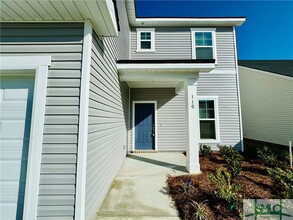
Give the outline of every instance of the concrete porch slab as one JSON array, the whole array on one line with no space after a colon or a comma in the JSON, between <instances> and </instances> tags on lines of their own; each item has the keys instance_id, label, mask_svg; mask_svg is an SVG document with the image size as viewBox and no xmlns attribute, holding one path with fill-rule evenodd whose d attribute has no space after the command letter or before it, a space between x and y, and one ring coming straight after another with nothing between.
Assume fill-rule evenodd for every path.
<instances>
[{"instance_id":1,"label":"concrete porch slab","mask_svg":"<svg viewBox=\"0 0 293 220\"><path fill-rule=\"evenodd\" d=\"M166 177L167 174L174 175L188 174L185 166L186 162L186 157L181 153L141 153L139 154L129 154L126 158L102 206L97 219L152 219L179 219L177 211L167 192Z\"/></svg>"}]
</instances>

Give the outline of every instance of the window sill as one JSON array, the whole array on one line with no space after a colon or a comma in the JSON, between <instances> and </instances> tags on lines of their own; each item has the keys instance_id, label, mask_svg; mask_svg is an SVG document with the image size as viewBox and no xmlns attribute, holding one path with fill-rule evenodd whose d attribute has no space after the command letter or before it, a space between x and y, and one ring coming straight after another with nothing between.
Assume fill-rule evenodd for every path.
<instances>
[{"instance_id":1,"label":"window sill","mask_svg":"<svg viewBox=\"0 0 293 220\"><path fill-rule=\"evenodd\" d=\"M136 52L141 53L147 52L151 53L155 53L155 50L149 49L151 50L147 50L139 49L137 50L136 51Z\"/></svg>"},{"instance_id":2,"label":"window sill","mask_svg":"<svg viewBox=\"0 0 293 220\"><path fill-rule=\"evenodd\" d=\"M222 142L220 140L208 139L201 139L200 141L199 139L199 144L219 144Z\"/></svg>"}]
</instances>

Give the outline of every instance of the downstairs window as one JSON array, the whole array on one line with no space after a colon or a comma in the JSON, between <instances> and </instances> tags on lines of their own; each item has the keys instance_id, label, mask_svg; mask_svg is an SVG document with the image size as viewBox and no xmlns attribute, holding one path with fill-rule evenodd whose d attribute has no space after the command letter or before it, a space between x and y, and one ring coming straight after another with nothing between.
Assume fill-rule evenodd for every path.
<instances>
[{"instance_id":1,"label":"downstairs window","mask_svg":"<svg viewBox=\"0 0 293 220\"><path fill-rule=\"evenodd\" d=\"M219 142L219 138L218 117L218 106L217 97L212 98L210 97L203 97L199 99L199 118L200 136L200 140L203 142L207 143L211 142L211 143L215 142Z\"/></svg>"}]
</instances>

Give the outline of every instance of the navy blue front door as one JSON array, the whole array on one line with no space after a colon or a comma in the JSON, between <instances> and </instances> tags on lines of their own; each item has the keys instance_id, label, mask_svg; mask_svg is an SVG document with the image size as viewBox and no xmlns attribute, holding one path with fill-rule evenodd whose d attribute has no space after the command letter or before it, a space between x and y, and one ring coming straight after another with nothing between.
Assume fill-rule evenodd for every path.
<instances>
[{"instance_id":1,"label":"navy blue front door","mask_svg":"<svg viewBox=\"0 0 293 220\"><path fill-rule=\"evenodd\" d=\"M155 130L154 124L155 126L154 115L154 103L135 103L135 149L138 150L150 150L154 149L155 135Z\"/></svg>"}]
</instances>

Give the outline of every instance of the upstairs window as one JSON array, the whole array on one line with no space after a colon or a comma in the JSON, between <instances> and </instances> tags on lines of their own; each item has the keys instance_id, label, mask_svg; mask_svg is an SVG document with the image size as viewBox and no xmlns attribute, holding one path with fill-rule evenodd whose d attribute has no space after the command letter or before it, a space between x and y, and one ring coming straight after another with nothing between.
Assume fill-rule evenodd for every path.
<instances>
[{"instance_id":1,"label":"upstairs window","mask_svg":"<svg viewBox=\"0 0 293 220\"><path fill-rule=\"evenodd\" d=\"M216 59L216 49L215 34L215 30L213 29L191 29L192 39L192 58L195 59Z\"/></svg>"},{"instance_id":2,"label":"upstairs window","mask_svg":"<svg viewBox=\"0 0 293 220\"><path fill-rule=\"evenodd\" d=\"M199 116L200 136L200 142L204 142L209 143L217 142L219 138L218 117L218 106L217 97L200 97L199 102Z\"/></svg>"},{"instance_id":3,"label":"upstairs window","mask_svg":"<svg viewBox=\"0 0 293 220\"><path fill-rule=\"evenodd\" d=\"M153 52L155 51L154 46L154 29L137 29L137 51L148 52L146 51Z\"/></svg>"}]
</instances>

